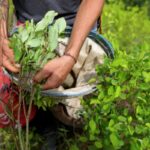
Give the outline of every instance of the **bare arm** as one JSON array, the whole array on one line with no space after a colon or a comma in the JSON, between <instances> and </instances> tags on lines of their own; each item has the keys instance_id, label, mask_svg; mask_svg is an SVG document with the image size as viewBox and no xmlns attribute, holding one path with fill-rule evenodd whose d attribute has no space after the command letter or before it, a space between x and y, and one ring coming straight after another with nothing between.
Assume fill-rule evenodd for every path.
<instances>
[{"instance_id":1,"label":"bare arm","mask_svg":"<svg viewBox=\"0 0 150 150\"><path fill-rule=\"evenodd\" d=\"M83 43L90 31L94 25L96 21L99 16L103 6L104 0L82 0L82 2L78 11L75 21L73 29L69 43L66 49L66 53L70 54L72 56L77 59L78 56ZM35 78L34 78L36 82L39 82L43 80L43 79L47 79L46 83L43 86L44 89L55 88L61 85L71 70L75 63L74 59L65 55L61 57L54 59L46 64L41 71L36 74Z\"/></svg>"},{"instance_id":2,"label":"bare arm","mask_svg":"<svg viewBox=\"0 0 150 150\"><path fill-rule=\"evenodd\" d=\"M72 33L70 40L70 41L66 50L66 51L72 55L77 58L82 45L85 39L94 25L101 13L104 2L104 0L82 0L82 2L78 11L74 25Z\"/></svg>"},{"instance_id":3,"label":"bare arm","mask_svg":"<svg viewBox=\"0 0 150 150\"><path fill-rule=\"evenodd\" d=\"M3 1L5 0L1 0L0 3L0 66L2 66L2 47L3 39L6 38L6 21L5 17L7 16L7 11L8 1L7 0Z\"/></svg>"},{"instance_id":4,"label":"bare arm","mask_svg":"<svg viewBox=\"0 0 150 150\"><path fill-rule=\"evenodd\" d=\"M8 4L8 0L1 0L0 3L0 37L3 38L7 38L7 23L8 13L8 9L9 5Z\"/></svg>"},{"instance_id":5,"label":"bare arm","mask_svg":"<svg viewBox=\"0 0 150 150\"><path fill-rule=\"evenodd\" d=\"M13 50L9 48L9 43L7 33L7 25L8 13L9 3L8 5L8 0L0 0L0 66L2 66L13 72L18 72L18 69L16 65L15 66L14 57Z\"/></svg>"}]
</instances>

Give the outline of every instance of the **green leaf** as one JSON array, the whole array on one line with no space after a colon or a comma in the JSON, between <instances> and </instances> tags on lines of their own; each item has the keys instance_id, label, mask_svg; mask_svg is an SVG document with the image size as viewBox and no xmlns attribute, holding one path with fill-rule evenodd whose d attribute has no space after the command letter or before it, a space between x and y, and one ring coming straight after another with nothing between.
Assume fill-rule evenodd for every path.
<instances>
[{"instance_id":1,"label":"green leaf","mask_svg":"<svg viewBox=\"0 0 150 150\"><path fill-rule=\"evenodd\" d=\"M69 150L78 150L80 149L76 146L78 145L72 145Z\"/></svg>"},{"instance_id":2,"label":"green leaf","mask_svg":"<svg viewBox=\"0 0 150 150\"><path fill-rule=\"evenodd\" d=\"M20 40L19 41L18 36L14 35L10 40L11 44L10 42L10 46L14 51L14 55L16 63L17 62L19 61L21 57L23 52L22 51L22 44Z\"/></svg>"},{"instance_id":3,"label":"green leaf","mask_svg":"<svg viewBox=\"0 0 150 150\"><path fill-rule=\"evenodd\" d=\"M116 88L115 94L115 98L119 97L121 92L121 88L122 87L118 86Z\"/></svg>"},{"instance_id":4,"label":"green leaf","mask_svg":"<svg viewBox=\"0 0 150 150\"><path fill-rule=\"evenodd\" d=\"M35 51L34 58L33 57L34 61L36 61L37 63L37 61L40 55L41 56L42 55L42 51L39 49L38 49Z\"/></svg>"},{"instance_id":5,"label":"green leaf","mask_svg":"<svg viewBox=\"0 0 150 150\"><path fill-rule=\"evenodd\" d=\"M150 148L150 140L147 136L145 139L144 137L141 143L142 147L142 149L146 149Z\"/></svg>"},{"instance_id":6,"label":"green leaf","mask_svg":"<svg viewBox=\"0 0 150 150\"><path fill-rule=\"evenodd\" d=\"M89 140L91 141L95 141L96 140L96 136L95 135L90 133Z\"/></svg>"},{"instance_id":7,"label":"green leaf","mask_svg":"<svg viewBox=\"0 0 150 150\"><path fill-rule=\"evenodd\" d=\"M133 135L134 133L134 128L132 126L128 126L128 128L130 135Z\"/></svg>"},{"instance_id":8,"label":"green leaf","mask_svg":"<svg viewBox=\"0 0 150 150\"><path fill-rule=\"evenodd\" d=\"M94 120L93 119L89 122L89 126L92 133L95 133L96 129L96 124Z\"/></svg>"},{"instance_id":9,"label":"green leaf","mask_svg":"<svg viewBox=\"0 0 150 150\"><path fill-rule=\"evenodd\" d=\"M115 124L115 122L112 118L109 122L109 127L113 127Z\"/></svg>"},{"instance_id":10,"label":"green leaf","mask_svg":"<svg viewBox=\"0 0 150 150\"><path fill-rule=\"evenodd\" d=\"M102 147L102 142L101 141L97 141L93 144L95 144L96 148L102 148L103 146Z\"/></svg>"},{"instance_id":11,"label":"green leaf","mask_svg":"<svg viewBox=\"0 0 150 150\"><path fill-rule=\"evenodd\" d=\"M135 132L138 134L142 134L144 131L144 126L140 125L137 125L135 128Z\"/></svg>"},{"instance_id":12,"label":"green leaf","mask_svg":"<svg viewBox=\"0 0 150 150\"><path fill-rule=\"evenodd\" d=\"M150 123L146 123L145 125L149 128L150 128Z\"/></svg>"},{"instance_id":13,"label":"green leaf","mask_svg":"<svg viewBox=\"0 0 150 150\"><path fill-rule=\"evenodd\" d=\"M56 27L57 26L52 26L49 28L48 35L48 43L49 41L48 46L49 52L51 52L55 50L58 44L58 31Z\"/></svg>"},{"instance_id":14,"label":"green leaf","mask_svg":"<svg viewBox=\"0 0 150 150\"><path fill-rule=\"evenodd\" d=\"M135 138L131 141L130 142L130 150L141 150L141 149L136 138Z\"/></svg>"},{"instance_id":15,"label":"green leaf","mask_svg":"<svg viewBox=\"0 0 150 150\"><path fill-rule=\"evenodd\" d=\"M57 17L57 13L54 11L48 11L44 17L41 21L37 23L35 30L35 32L43 31L44 29L48 27L48 25L50 25L53 21L55 17L56 15Z\"/></svg>"},{"instance_id":16,"label":"green leaf","mask_svg":"<svg viewBox=\"0 0 150 150\"><path fill-rule=\"evenodd\" d=\"M43 59L42 64L41 62L40 68L42 68L48 61L49 60L55 57L55 54L53 53L48 53L50 54L46 54L46 55Z\"/></svg>"},{"instance_id":17,"label":"green leaf","mask_svg":"<svg viewBox=\"0 0 150 150\"><path fill-rule=\"evenodd\" d=\"M87 137L81 136L80 136L79 140L84 143L88 141Z\"/></svg>"},{"instance_id":18,"label":"green leaf","mask_svg":"<svg viewBox=\"0 0 150 150\"><path fill-rule=\"evenodd\" d=\"M25 26L28 33L29 35L31 32L31 35L34 31L35 33L35 24L32 18L29 23L29 21L26 22L26 26Z\"/></svg>"},{"instance_id":19,"label":"green leaf","mask_svg":"<svg viewBox=\"0 0 150 150\"><path fill-rule=\"evenodd\" d=\"M15 62L16 61L17 63L20 59L22 55L22 52L19 50L14 49Z\"/></svg>"},{"instance_id":20,"label":"green leaf","mask_svg":"<svg viewBox=\"0 0 150 150\"><path fill-rule=\"evenodd\" d=\"M126 117L122 116L118 116L118 120L124 122L126 122L127 118L126 120Z\"/></svg>"},{"instance_id":21,"label":"green leaf","mask_svg":"<svg viewBox=\"0 0 150 150\"><path fill-rule=\"evenodd\" d=\"M136 114L138 115L139 114L143 114L143 110L141 106L138 105L136 109Z\"/></svg>"},{"instance_id":22,"label":"green leaf","mask_svg":"<svg viewBox=\"0 0 150 150\"><path fill-rule=\"evenodd\" d=\"M117 134L116 133L112 133L110 136L110 140L113 145L115 149L120 149L124 144L122 140L118 138Z\"/></svg>"},{"instance_id":23,"label":"green leaf","mask_svg":"<svg viewBox=\"0 0 150 150\"><path fill-rule=\"evenodd\" d=\"M32 48L36 48L40 46L41 44L41 39L32 39L28 41L27 41L26 45Z\"/></svg>"},{"instance_id":24,"label":"green leaf","mask_svg":"<svg viewBox=\"0 0 150 150\"><path fill-rule=\"evenodd\" d=\"M88 82L89 84L96 83L97 79L95 78L91 78Z\"/></svg>"},{"instance_id":25,"label":"green leaf","mask_svg":"<svg viewBox=\"0 0 150 150\"><path fill-rule=\"evenodd\" d=\"M128 120L129 125L131 123L133 119L132 116L130 116L129 115Z\"/></svg>"},{"instance_id":26,"label":"green leaf","mask_svg":"<svg viewBox=\"0 0 150 150\"><path fill-rule=\"evenodd\" d=\"M65 30L66 26L66 22L64 18L59 18L61 19L57 19L54 25L55 26L57 27L58 31L59 35L60 34Z\"/></svg>"},{"instance_id":27,"label":"green leaf","mask_svg":"<svg viewBox=\"0 0 150 150\"><path fill-rule=\"evenodd\" d=\"M143 72L143 76L146 83L150 82L150 72Z\"/></svg>"},{"instance_id":28,"label":"green leaf","mask_svg":"<svg viewBox=\"0 0 150 150\"><path fill-rule=\"evenodd\" d=\"M112 132L116 131L115 124L115 122L112 118L109 122L109 123L108 127L111 132Z\"/></svg>"},{"instance_id":29,"label":"green leaf","mask_svg":"<svg viewBox=\"0 0 150 150\"><path fill-rule=\"evenodd\" d=\"M23 29L23 31L21 31L21 40L23 44L25 41L27 41L27 40L29 36L29 35L26 29Z\"/></svg>"},{"instance_id":30,"label":"green leaf","mask_svg":"<svg viewBox=\"0 0 150 150\"><path fill-rule=\"evenodd\" d=\"M101 102L97 99L93 99L95 98L91 99L90 104L92 105L95 104L93 105L97 104L101 104Z\"/></svg>"},{"instance_id":31,"label":"green leaf","mask_svg":"<svg viewBox=\"0 0 150 150\"><path fill-rule=\"evenodd\" d=\"M112 86L110 86L108 90L108 95L113 95L114 93L114 87Z\"/></svg>"},{"instance_id":32,"label":"green leaf","mask_svg":"<svg viewBox=\"0 0 150 150\"><path fill-rule=\"evenodd\" d=\"M111 105L109 104L105 104L102 108L102 109L105 113L109 113L111 108Z\"/></svg>"}]
</instances>

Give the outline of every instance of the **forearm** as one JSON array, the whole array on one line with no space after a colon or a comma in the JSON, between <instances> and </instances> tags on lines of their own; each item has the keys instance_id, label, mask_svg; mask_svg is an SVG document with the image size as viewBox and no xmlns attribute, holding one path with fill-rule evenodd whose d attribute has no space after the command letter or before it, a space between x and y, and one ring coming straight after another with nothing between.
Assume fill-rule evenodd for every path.
<instances>
[{"instance_id":1,"label":"forearm","mask_svg":"<svg viewBox=\"0 0 150 150\"><path fill-rule=\"evenodd\" d=\"M67 47L66 52L70 53L72 55L77 58L79 54L79 52L81 48L84 41L99 17L102 10L103 5L104 1L105 0L82 0L82 2L79 8L75 21L72 32L70 40Z\"/></svg>"},{"instance_id":2,"label":"forearm","mask_svg":"<svg viewBox=\"0 0 150 150\"><path fill-rule=\"evenodd\" d=\"M7 38L7 23L8 13L8 9L9 5L8 4L8 0L0 0L0 37L3 38Z\"/></svg>"},{"instance_id":3,"label":"forearm","mask_svg":"<svg viewBox=\"0 0 150 150\"><path fill-rule=\"evenodd\" d=\"M2 52L3 54L2 50L4 39L8 38L7 37L7 14L8 4L8 0L0 0L0 66L2 66Z\"/></svg>"}]
</instances>

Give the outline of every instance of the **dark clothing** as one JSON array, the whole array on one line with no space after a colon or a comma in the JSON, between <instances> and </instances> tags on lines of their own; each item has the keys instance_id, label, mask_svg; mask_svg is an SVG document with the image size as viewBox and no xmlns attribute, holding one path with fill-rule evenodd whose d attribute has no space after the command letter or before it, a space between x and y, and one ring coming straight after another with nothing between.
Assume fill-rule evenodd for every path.
<instances>
[{"instance_id":1,"label":"dark clothing","mask_svg":"<svg viewBox=\"0 0 150 150\"><path fill-rule=\"evenodd\" d=\"M78 9L81 2L81 0L13 0L15 6L16 14L17 17L19 21L24 22L27 20L31 20L32 19L36 22L37 22L42 19L46 12L50 10L54 10L59 13L58 17L65 17L68 26L72 26L74 22L75 17Z\"/></svg>"},{"instance_id":2,"label":"dark clothing","mask_svg":"<svg viewBox=\"0 0 150 150\"><path fill-rule=\"evenodd\" d=\"M56 147L57 143L56 145L57 139L56 141L58 134L57 136L58 132L58 130L57 132L60 123L54 118L52 114L49 110L45 111L44 111L40 109L39 109L35 117L30 123L30 128L35 128L36 130L34 131L40 135L41 138L42 136L43 142L40 144L41 146L42 147L38 149L42 150L56 150Z\"/></svg>"}]
</instances>

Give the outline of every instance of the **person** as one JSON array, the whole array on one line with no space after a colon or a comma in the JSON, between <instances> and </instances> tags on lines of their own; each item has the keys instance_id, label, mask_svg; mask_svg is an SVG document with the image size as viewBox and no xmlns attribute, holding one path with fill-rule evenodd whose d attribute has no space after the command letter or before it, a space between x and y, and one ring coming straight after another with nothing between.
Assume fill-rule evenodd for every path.
<instances>
[{"instance_id":1,"label":"person","mask_svg":"<svg viewBox=\"0 0 150 150\"><path fill-rule=\"evenodd\" d=\"M29 2L26 0L13 0L15 8L15 15L16 13L18 24L23 23L27 20L31 20L32 19L36 22L40 21L47 11L51 10L55 10L58 14L58 18L61 17L65 17L68 26L72 28L72 33L66 48L65 49L65 53L63 56L54 59L48 62L34 77L34 81L38 83L45 79L47 80L43 86L43 89L50 89L58 87L62 84L73 67L74 66L79 55L80 50L87 36L91 30L96 30L96 25L97 20L101 13L104 4L104 0L93 0L95 1L87 0L59 0L55 1L51 0L43 0L45 1L37 0L33 0ZM8 7L8 0L1 0L1 10L3 15L1 16L0 25L0 65L12 72L19 72L19 65L15 64L13 50L9 48L9 43L7 29Z\"/></svg>"},{"instance_id":2,"label":"person","mask_svg":"<svg viewBox=\"0 0 150 150\"><path fill-rule=\"evenodd\" d=\"M13 0L15 8L15 12L19 24L32 19L36 22L42 19L46 12L50 10L54 10L58 13L58 17L65 17L68 26L72 28L71 36L67 45L65 49L65 54L59 58L55 58L47 63L34 77L34 81L38 83L45 79L47 80L43 86L43 89L52 89L58 87L63 83L67 76L70 72L75 64L78 58L80 50L86 38L91 30L96 30L96 25L97 20L101 13L104 4L104 0L59 0L43 0L45 1L37 0L33 0L29 2L28 0ZM19 65L15 64L13 50L9 46L8 34L7 29L8 7L8 0L0 0L1 13L2 15L0 21L0 69L1 73L0 76L4 75L1 70L2 66L10 71L15 73L19 72ZM36 120L33 124L40 124L41 120L41 114L44 112L38 112L40 118L40 122L38 116ZM4 123L8 122L6 115L3 120ZM51 120L48 124L48 127L51 123ZM30 117L33 118L34 114ZM49 113L47 116L49 117ZM45 116L45 114L42 115ZM1 124L1 119L0 122Z\"/></svg>"},{"instance_id":3,"label":"person","mask_svg":"<svg viewBox=\"0 0 150 150\"><path fill-rule=\"evenodd\" d=\"M29 2L26 0L14 0L14 3L17 17L20 22L24 22L26 20L34 19L36 22L40 20L48 10L54 10L58 12L60 17L65 17L67 22L67 26L73 26L72 33L67 47L66 48L65 53L70 55L65 55L59 58L56 58L48 62L35 76L34 81L39 82L44 79L47 79L46 83L43 86L44 89L50 89L55 88L62 84L68 74L71 70L75 63L75 60L77 60L80 50L84 41L96 22L101 13L104 2L104 0L93 0L95 1L87 0L59 0L55 1L51 0L43 0L45 1L37 0L33 0ZM14 59L13 50L9 48L9 45L7 29L7 23L6 19L8 15L8 0L2 0L1 5L3 13L2 12L3 16L0 22L0 38L1 36L0 45L0 51L1 55L0 64L4 67L13 72L19 72L19 65L15 64Z\"/></svg>"}]
</instances>

